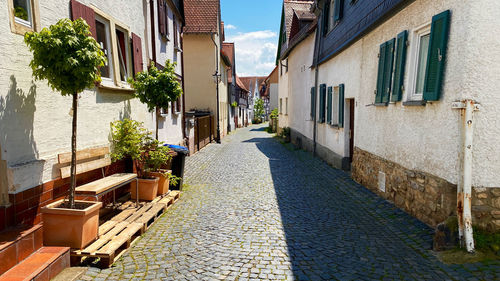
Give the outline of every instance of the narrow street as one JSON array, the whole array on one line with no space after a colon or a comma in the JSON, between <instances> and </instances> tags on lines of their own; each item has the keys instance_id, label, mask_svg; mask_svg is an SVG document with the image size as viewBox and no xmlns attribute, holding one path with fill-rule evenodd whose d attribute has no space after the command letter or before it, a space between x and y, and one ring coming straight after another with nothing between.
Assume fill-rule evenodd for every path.
<instances>
[{"instance_id":1,"label":"narrow street","mask_svg":"<svg viewBox=\"0 0 500 281\"><path fill-rule=\"evenodd\" d=\"M344 172L334 169L304 151L296 151L280 143L264 130L265 126L261 125L241 129L223 139L222 144L212 144L187 160L185 178L186 187L180 200L112 268L104 270L89 268L80 279L85 280L121 280L136 279L191 280L368 280L374 279L435 280L495 280L500 274L500 264L446 265L440 262L430 250L433 230L351 180Z\"/></svg>"}]
</instances>

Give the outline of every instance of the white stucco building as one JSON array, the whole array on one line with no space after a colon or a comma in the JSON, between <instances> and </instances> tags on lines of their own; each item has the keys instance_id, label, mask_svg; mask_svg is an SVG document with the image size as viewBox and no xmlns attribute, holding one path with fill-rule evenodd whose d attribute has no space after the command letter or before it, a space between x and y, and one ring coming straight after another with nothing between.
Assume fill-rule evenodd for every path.
<instances>
[{"instance_id":1,"label":"white stucco building","mask_svg":"<svg viewBox=\"0 0 500 281\"><path fill-rule=\"evenodd\" d=\"M500 38L486 35L496 26L500 26L500 4L493 0L466 1L448 0L385 1L379 0L337 3L333 1L316 1L314 11L318 17L317 37L311 34L301 39L300 43L281 49L280 63L289 69L280 73L280 98L289 98L289 118L282 123L291 127L291 141L313 151L336 168L351 169L354 179L430 225L435 225L457 212L457 189L463 185L464 171L464 110L455 108L457 101L471 100L480 104L480 109L473 114L472 178L472 224L491 230L500 230L500 175L500 123L495 121L500 112L500 96L495 94L499 88Z\"/></svg>"}]
</instances>

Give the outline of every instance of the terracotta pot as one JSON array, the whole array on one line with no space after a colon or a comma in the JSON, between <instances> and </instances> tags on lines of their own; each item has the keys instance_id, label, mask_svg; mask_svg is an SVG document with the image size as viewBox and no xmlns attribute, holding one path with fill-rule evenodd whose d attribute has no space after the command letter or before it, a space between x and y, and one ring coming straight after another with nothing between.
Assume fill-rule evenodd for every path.
<instances>
[{"instance_id":1,"label":"terracotta pot","mask_svg":"<svg viewBox=\"0 0 500 281\"><path fill-rule=\"evenodd\" d=\"M173 172L170 170L165 170L167 171L163 171L151 173L154 176L159 178L158 188L157 195L160 196L165 194L168 193L169 189L170 181L169 183L169 178L164 176L165 173L171 174Z\"/></svg>"},{"instance_id":2,"label":"terracotta pot","mask_svg":"<svg viewBox=\"0 0 500 281\"><path fill-rule=\"evenodd\" d=\"M155 177L154 179L138 179L139 189L139 200L150 201L154 200L156 198L158 189L159 178ZM131 195L131 199L134 200L137 198L136 195L136 188L135 183L131 183L131 189L130 187Z\"/></svg>"},{"instance_id":3,"label":"terracotta pot","mask_svg":"<svg viewBox=\"0 0 500 281\"><path fill-rule=\"evenodd\" d=\"M66 200L60 200L41 208L43 226L44 246L64 246L78 249L82 249L97 239L99 224L99 210L102 206L102 202L92 202L75 200L76 203L90 204L84 209L75 209L57 208Z\"/></svg>"}]
</instances>

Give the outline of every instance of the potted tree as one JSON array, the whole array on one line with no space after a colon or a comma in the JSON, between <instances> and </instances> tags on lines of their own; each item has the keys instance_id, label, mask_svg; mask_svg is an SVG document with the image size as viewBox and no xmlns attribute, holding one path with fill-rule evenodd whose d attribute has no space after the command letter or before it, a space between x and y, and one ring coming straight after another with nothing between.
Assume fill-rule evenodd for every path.
<instances>
[{"instance_id":1,"label":"potted tree","mask_svg":"<svg viewBox=\"0 0 500 281\"><path fill-rule=\"evenodd\" d=\"M38 32L29 32L25 34L24 40L33 54L33 58L30 63L35 80L46 80L51 88L58 91L64 96L72 96L72 136L71 149L72 155L70 185L68 198L52 203L41 209L43 215L44 231L44 245L68 246L72 248L83 248L97 238L98 230L99 212L102 202L75 201L74 197L76 181L76 149L78 94L86 88L94 87L94 83L100 82L100 68L106 61L105 56L96 40L92 37L86 22L80 19L73 21L66 19L62 19L55 24Z\"/></svg>"},{"instance_id":2,"label":"potted tree","mask_svg":"<svg viewBox=\"0 0 500 281\"><path fill-rule=\"evenodd\" d=\"M171 160L172 156L169 154L170 150L168 147L157 145L156 147L150 150L146 165L151 172L151 175L159 178L159 181L157 195L161 196L168 193L169 189L170 181L170 177L172 177L171 170L162 169L163 165Z\"/></svg>"},{"instance_id":3,"label":"potted tree","mask_svg":"<svg viewBox=\"0 0 500 281\"><path fill-rule=\"evenodd\" d=\"M156 139L158 140L159 117L161 108L168 108L170 103L177 100L182 94L182 88L175 72L176 63L172 63L167 59L164 69L158 70L153 64L148 71L141 72L136 75L135 80L133 78L129 78L128 83L136 90L135 95L142 103L146 104L150 112L156 111Z\"/></svg>"}]
</instances>

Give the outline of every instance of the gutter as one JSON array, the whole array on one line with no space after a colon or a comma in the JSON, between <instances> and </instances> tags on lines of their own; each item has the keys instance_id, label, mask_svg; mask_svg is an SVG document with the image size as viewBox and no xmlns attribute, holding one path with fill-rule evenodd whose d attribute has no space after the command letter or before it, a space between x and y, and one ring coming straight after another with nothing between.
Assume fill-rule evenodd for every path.
<instances>
[{"instance_id":1,"label":"gutter","mask_svg":"<svg viewBox=\"0 0 500 281\"><path fill-rule=\"evenodd\" d=\"M216 142L220 144L221 143L220 134L220 123L219 116L220 112L219 105L219 56L219 52L217 44L215 41L214 36L214 32L211 33L211 38L215 46L216 50L216 68L215 72L216 80L216 91L217 119L217 126L216 131L217 133L216 138Z\"/></svg>"}]
</instances>

